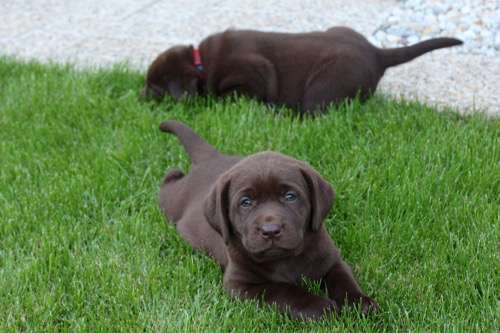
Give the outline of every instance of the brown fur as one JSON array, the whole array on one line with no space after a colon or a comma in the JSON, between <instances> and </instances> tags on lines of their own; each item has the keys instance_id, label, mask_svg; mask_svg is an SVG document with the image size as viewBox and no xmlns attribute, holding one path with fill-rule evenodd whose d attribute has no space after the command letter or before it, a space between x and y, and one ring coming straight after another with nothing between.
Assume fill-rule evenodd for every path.
<instances>
[{"instance_id":1,"label":"brown fur","mask_svg":"<svg viewBox=\"0 0 500 333\"><path fill-rule=\"evenodd\" d=\"M450 38L435 38L406 47L387 49L381 49L374 46L360 34L346 27L335 27L323 32L299 33L276 33L245 30L230 30L210 36L201 42L199 49L204 67L204 71L197 71L194 65L192 54L193 46L178 46L168 49L157 57L148 69L143 95L159 99L166 95L170 95L178 99L183 96L202 95L209 93L219 96L235 93L247 95L268 103L287 106L305 113L315 113L323 111L328 104L341 102L359 95L360 99L366 99L375 91L378 83L387 68L409 61L427 52L437 49L462 44L461 40Z\"/></svg>"},{"instance_id":2,"label":"brown fur","mask_svg":"<svg viewBox=\"0 0 500 333\"><path fill-rule=\"evenodd\" d=\"M363 293L354 279L348 265L344 262L323 225L334 201L334 190L320 175L304 162L273 152L264 152L245 157L223 155L183 124L175 121L168 121L161 124L161 130L175 134L181 141L192 161L191 171L186 176L179 170L173 170L167 173L160 190L160 206L169 221L174 224L182 237L196 249L203 251L215 259L224 271L224 286L232 295L242 298L262 299L297 318L316 319L330 313L337 313L344 304L361 303L364 312L378 309L377 303ZM303 276L323 283L328 293L328 297L315 296L299 285Z\"/></svg>"}]
</instances>

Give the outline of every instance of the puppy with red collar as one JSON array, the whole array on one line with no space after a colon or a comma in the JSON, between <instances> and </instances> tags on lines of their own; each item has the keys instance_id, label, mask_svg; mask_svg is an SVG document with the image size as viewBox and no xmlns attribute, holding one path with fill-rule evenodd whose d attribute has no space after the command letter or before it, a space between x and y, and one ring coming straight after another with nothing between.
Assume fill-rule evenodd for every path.
<instances>
[{"instance_id":1,"label":"puppy with red collar","mask_svg":"<svg viewBox=\"0 0 500 333\"><path fill-rule=\"evenodd\" d=\"M198 50L192 46L178 46L170 48L158 56L149 67L143 92L144 96L160 99L167 94L177 99L187 96L211 94L217 96L237 93L256 98L266 103L287 106L303 113L320 113L330 104L335 104L358 96L364 100L375 92L378 83L387 68L404 63L432 50L463 44L460 40L452 38L435 38L406 47L385 49L376 48L364 37L351 29L344 27L335 27L326 31L306 33L278 33L247 30L230 30L212 35L202 41Z\"/></svg>"}]
</instances>

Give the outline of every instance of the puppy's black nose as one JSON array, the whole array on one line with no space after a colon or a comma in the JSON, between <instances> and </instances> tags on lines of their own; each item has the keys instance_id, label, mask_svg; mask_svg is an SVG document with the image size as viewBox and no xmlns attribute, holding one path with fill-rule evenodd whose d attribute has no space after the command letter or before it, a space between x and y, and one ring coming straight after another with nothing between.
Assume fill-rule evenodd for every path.
<instances>
[{"instance_id":1,"label":"puppy's black nose","mask_svg":"<svg viewBox=\"0 0 500 333\"><path fill-rule=\"evenodd\" d=\"M261 233L264 238L273 238L277 237L281 234L282 226L279 224L270 223L266 224L263 224L260 228Z\"/></svg>"}]
</instances>

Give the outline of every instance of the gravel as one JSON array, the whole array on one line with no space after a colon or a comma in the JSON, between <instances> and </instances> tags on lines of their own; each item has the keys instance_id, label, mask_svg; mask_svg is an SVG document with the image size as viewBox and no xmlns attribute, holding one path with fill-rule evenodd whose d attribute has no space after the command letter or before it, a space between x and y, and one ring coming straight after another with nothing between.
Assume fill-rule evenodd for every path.
<instances>
[{"instance_id":1,"label":"gravel","mask_svg":"<svg viewBox=\"0 0 500 333\"><path fill-rule=\"evenodd\" d=\"M211 0L94 0L78 1L56 0L0 0L0 53L42 61L70 62L80 66L105 66L125 61L144 70L160 51L172 45L182 43L196 44L207 35L230 27L292 32L316 30L323 30L335 25L348 25L366 36L377 46L396 47L414 43L427 38L442 36L458 37L465 41L465 46L434 51L406 64L388 69L378 89L381 93L418 99L439 106L452 106L461 112L484 111L492 115L500 115L500 16L500 0L353 0L348 2L344 0L246 0L231 1Z\"/></svg>"},{"instance_id":2,"label":"gravel","mask_svg":"<svg viewBox=\"0 0 500 333\"><path fill-rule=\"evenodd\" d=\"M500 1L490 0L409 0L400 2L397 6L390 10L384 22L373 33L376 41L383 46L390 46L395 44L408 45L430 38L442 36L452 36L464 40L464 46L460 48L454 48L455 52L465 54L482 54L490 56L494 56L496 52L500 50Z\"/></svg>"}]
</instances>

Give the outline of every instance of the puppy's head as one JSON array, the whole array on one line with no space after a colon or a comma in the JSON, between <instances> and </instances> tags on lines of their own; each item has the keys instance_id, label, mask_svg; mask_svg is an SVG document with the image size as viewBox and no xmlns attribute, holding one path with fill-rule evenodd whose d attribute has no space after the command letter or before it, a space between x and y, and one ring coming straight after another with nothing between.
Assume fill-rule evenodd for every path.
<instances>
[{"instance_id":1,"label":"puppy's head","mask_svg":"<svg viewBox=\"0 0 500 333\"><path fill-rule=\"evenodd\" d=\"M148 69L147 73L145 86L141 94L142 98L152 98L159 101L166 95L170 95L176 99L179 99L185 96L190 96L195 95L200 91L201 75L197 70L193 62L193 46L175 46L161 53L152 63Z\"/></svg>"},{"instance_id":2,"label":"puppy's head","mask_svg":"<svg viewBox=\"0 0 500 333\"><path fill-rule=\"evenodd\" d=\"M304 163L277 153L265 152L254 155L242 160L219 178L205 202L205 215L210 224L221 234L226 243L236 242L255 260L260 262L274 260L285 257L297 255L304 249L304 240L306 233L317 232L330 209L334 199L334 192L330 185L315 171Z\"/></svg>"}]
</instances>

